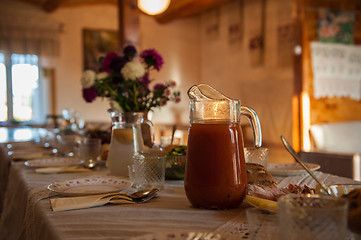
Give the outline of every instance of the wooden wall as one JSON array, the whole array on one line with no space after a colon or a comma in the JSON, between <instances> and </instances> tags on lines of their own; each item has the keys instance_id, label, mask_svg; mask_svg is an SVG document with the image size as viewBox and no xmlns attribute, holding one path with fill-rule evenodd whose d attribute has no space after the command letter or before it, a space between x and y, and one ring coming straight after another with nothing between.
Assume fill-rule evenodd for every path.
<instances>
[{"instance_id":1,"label":"wooden wall","mask_svg":"<svg viewBox=\"0 0 361 240\"><path fill-rule=\"evenodd\" d=\"M313 77L311 68L310 49L310 41L317 41L317 11L319 8L323 8L347 10L351 10L356 11L356 18L354 40L356 44L361 44L361 1L357 0L342 0L344 1L326 0L313 1L311 0L304 0L302 6L303 27L302 32L303 32L304 54L304 88L308 93L310 97L310 123L313 124L323 122L337 122L351 120L361 120L361 102L353 100L347 97L345 98L327 98L315 99L313 96Z\"/></svg>"},{"instance_id":2,"label":"wooden wall","mask_svg":"<svg viewBox=\"0 0 361 240\"><path fill-rule=\"evenodd\" d=\"M310 124L329 122L338 122L354 120L361 120L361 101L353 100L347 97L343 98L336 97L330 98L324 98L316 99L313 95L313 76L311 64L310 49L310 42L317 41L317 28L318 10L321 8L335 9L351 11L355 11L356 19L355 23L354 44L359 45L361 44L361 0L344 0L340 1L336 0L298 0L297 3L298 11L301 24L301 40L303 48L302 61L302 73L298 73L302 75L302 91L307 93L310 98ZM301 130L301 138L301 142L303 138ZM303 127L303 123L301 121L301 128ZM302 112L300 114L302 117Z\"/></svg>"}]
</instances>

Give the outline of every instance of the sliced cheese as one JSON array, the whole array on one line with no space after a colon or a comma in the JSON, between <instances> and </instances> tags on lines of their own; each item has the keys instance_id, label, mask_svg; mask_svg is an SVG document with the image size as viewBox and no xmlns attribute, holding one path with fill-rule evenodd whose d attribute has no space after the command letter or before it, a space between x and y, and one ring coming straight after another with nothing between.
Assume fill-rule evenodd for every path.
<instances>
[{"instance_id":1,"label":"sliced cheese","mask_svg":"<svg viewBox=\"0 0 361 240\"><path fill-rule=\"evenodd\" d=\"M278 210L278 205L276 201L269 200L256 197L248 195L246 195L246 200L249 204L253 206L261 209L266 210L273 212L277 212Z\"/></svg>"}]
</instances>

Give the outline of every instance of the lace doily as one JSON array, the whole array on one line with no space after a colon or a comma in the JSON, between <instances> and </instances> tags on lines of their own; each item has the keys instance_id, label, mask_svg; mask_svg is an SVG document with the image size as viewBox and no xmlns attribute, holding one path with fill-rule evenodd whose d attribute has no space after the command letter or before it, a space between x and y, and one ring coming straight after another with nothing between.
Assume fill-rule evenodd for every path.
<instances>
[{"instance_id":1,"label":"lace doily","mask_svg":"<svg viewBox=\"0 0 361 240\"><path fill-rule=\"evenodd\" d=\"M237 239L249 239L249 231L245 213L244 211L241 215L237 216L221 226L214 231L220 234L225 234L230 235L236 238Z\"/></svg>"},{"instance_id":2,"label":"lace doily","mask_svg":"<svg viewBox=\"0 0 361 240\"><path fill-rule=\"evenodd\" d=\"M43 199L49 198L53 196L57 195L57 193L49 191L46 187L37 187L39 188L30 189L29 194L27 201L25 216L25 227L27 232L29 233L30 239L41 239L37 235L41 234L41 233L37 231L37 222L35 218L36 203Z\"/></svg>"}]
</instances>

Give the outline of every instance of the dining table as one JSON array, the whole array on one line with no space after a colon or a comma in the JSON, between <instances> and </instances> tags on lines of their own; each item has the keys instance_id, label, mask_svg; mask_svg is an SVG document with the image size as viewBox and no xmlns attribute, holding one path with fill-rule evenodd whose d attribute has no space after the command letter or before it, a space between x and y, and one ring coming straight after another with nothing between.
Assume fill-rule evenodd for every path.
<instances>
[{"instance_id":1,"label":"dining table","mask_svg":"<svg viewBox=\"0 0 361 240\"><path fill-rule=\"evenodd\" d=\"M180 180L166 180L164 189L158 193L156 197L145 203L129 204L107 204L102 206L64 211L53 211L49 199L61 198L58 193L49 190L48 186L53 183L93 176L109 176L109 172L106 167L94 170L81 172L49 173L37 173L34 168L24 165L24 159L17 159L9 154L9 150L6 143L1 143L0 151L0 239L32 239L67 239L88 240L103 239L126 239L152 235L157 233L196 232L210 232L238 239L249 239L249 234L246 213L246 209L253 207L245 201L238 208L221 210L193 208L187 199L184 188L184 182ZM316 188L316 182L307 174L300 175L276 177L277 187L286 187L290 184L305 185L311 188ZM339 184L361 184L351 179L323 173L322 169L314 172L317 177L326 185ZM154 239L144 237L143 239Z\"/></svg>"}]
</instances>

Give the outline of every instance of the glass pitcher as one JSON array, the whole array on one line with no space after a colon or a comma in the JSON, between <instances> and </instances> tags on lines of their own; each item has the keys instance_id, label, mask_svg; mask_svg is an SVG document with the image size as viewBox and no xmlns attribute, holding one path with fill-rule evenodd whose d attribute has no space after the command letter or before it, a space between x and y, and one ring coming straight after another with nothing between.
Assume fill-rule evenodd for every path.
<instances>
[{"instance_id":1,"label":"glass pitcher","mask_svg":"<svg viewBox=\"0 0 361 240\"><path fill-rule=\"evenodd\" d=\"M248 117L251 123L254 135L255 147L260 147L262 141L260 124L257 114L253 109L240 105L240 101L230 99L211 87L205 84L201 84L196 86L192 86L188 91L188 95L190 100L190 123L188 140L187 157L184 184L187 197L193 207L221 209L234 208L238 207L242 202L246 194L247 182L247 177L246 166L244 158L244 147L240 121L242 113Z\"/></svg>"},{"instance_id":2,"label":"glass pitcher","mask_svg":"<svg viewBox=\"0 0 361 240\"><path fill-rule=\"evenodd\" d=\"M129 177L129 173L128 166L133 165L133 155L138 152L143 152L147 147L144 143L144 139L149 136L144 136L144 131L142 134L142 125L149 125L151 140L154 144L154 130L153 125L150 121L146 119L143 112L127 112L121 113L117 111L109 111L112 122L112 133L110 146L106 163L108 169L111 175L115 175L125 177Z\"/></svg>"}]
</instances>

